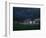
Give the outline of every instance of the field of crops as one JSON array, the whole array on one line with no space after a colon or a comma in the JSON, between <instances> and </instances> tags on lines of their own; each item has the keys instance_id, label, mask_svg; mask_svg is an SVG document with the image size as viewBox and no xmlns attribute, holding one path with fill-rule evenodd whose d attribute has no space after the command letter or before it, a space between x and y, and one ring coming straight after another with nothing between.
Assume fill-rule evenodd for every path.
<instances>
[{"instance_id":1,"label":"field of crops","mask_svg":"<svg viewBox=\"0 0 46 38\"><path fill-rule=\"evenodd\" d=\"M40 25L38 24L13 24L13 31L20 30L39 30L40 29Z\"/></svg>"}]
</instances>

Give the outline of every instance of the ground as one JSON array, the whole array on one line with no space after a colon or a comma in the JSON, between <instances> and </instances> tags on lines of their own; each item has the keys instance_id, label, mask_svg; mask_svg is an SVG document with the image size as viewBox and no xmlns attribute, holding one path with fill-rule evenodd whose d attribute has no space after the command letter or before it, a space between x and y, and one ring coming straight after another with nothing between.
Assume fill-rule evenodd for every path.
<instances>
[{"instance_id":1,"label":"ground","mask_svg":"<svg viewBox=\"0 0 46 38\"><path fill-rule=\"evenodd\" d=\"M15 24L14 22L13 27L13 31L20 30L40 30L40 24Z\"/></svg>"}]
</instances>

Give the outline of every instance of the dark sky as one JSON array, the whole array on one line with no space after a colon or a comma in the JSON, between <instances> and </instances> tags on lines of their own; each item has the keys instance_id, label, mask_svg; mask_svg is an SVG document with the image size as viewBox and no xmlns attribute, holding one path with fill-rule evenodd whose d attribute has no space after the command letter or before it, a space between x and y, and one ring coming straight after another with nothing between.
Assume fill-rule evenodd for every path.
<instances>
[{"instance_id":1,"label":"dark sky","mask_svg":"<svg viewBox=\"0 0 46 38\"><path fill-rule=\"evenodd\" d=\"M30 8L18 7L13 7L13 17L17 19L15 20L24 20L30 18L31 19L40 18L40 8Z\"/></svg>"}]
</instances>

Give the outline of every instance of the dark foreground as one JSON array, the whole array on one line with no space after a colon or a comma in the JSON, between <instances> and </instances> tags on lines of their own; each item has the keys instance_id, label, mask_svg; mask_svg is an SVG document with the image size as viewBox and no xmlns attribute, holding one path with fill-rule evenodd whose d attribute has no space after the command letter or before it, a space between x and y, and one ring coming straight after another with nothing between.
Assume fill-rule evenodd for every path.
<instances>
[{"instance_id":1,"label":"dark foreground","mask_svg":"<svg viewBox=\"0 0 46 38\"><path fill-rule=\"evenodd\" d=\"M13 24L13 31L20 30L40 30L40 24Z\"/></svg>"}]
</instances>

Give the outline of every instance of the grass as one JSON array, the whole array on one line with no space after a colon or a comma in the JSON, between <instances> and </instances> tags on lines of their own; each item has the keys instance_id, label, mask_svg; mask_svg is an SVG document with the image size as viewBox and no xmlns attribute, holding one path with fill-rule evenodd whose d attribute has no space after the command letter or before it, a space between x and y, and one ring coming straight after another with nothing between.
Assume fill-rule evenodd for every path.
<instances>
[{"instance_id":1,"label":"grass","mask_svg":"<svg viewBox=\"0 0 46 38\"><path fill-rule=\"evenodd\" d=\"M18 30L39 30L40 28L40 24L13 24L13 31Z\"/></svg>"}]
</instances>

